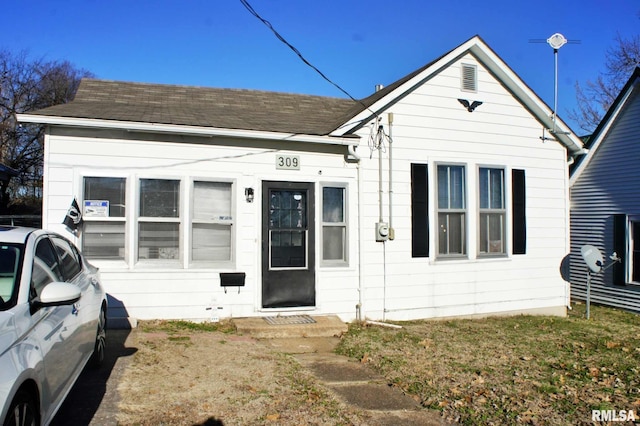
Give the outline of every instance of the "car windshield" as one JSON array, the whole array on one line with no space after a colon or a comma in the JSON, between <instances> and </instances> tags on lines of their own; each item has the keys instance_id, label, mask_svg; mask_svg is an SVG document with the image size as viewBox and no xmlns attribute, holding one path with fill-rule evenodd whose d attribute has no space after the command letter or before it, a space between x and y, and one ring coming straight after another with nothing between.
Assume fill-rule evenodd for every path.
<instances>
[{"instance_id":1,"label":"car windshield","mask_svg":"<svg viewBox=\"0 0 640 426\"><path fill-rule=\"evenodd\" d=\"M9 245L0 243L0 310L5 310L13 305L17 296L15 288L16 288L19 275L19 271L20 255L22 248L20 245Z\"/></svg>"}]
</instances>

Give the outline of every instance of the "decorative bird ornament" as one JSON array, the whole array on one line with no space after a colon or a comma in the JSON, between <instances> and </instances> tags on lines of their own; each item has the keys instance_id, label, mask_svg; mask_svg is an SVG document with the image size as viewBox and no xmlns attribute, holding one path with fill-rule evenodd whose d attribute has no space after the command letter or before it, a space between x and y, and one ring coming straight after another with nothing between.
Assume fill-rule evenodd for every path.
<instances>
[{"instance_id":1,"label":"decorative bird ornament","mask_svg":"<svg viewBox=\"0 0 640 426\"><path fill-rule=\"evenodd\" d=\"M482 104L484 102L478 101L473 101L471 104L468 100L462 99L458 99L459 102L466 108L467 108L468 112L472 112L476 109L475 108Z\"/></svg>"}]
</instances>

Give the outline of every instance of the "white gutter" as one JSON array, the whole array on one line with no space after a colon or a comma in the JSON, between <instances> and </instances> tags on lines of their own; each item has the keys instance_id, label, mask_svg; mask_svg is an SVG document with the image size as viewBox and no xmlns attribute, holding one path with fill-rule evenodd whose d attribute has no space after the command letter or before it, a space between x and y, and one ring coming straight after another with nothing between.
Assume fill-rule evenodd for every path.
<instances>
[{"instance_id":1,"label":"white gutter","mask_svg":"<svg viewBox=\"0 0 640 426\"><path fill-rule=\"evenodd\" d=\"M25 114L17 114L18 122L41 124L102 129L115 129L129 131L135 131L155 133L167 133L198 136L243 138L303 142L333 145L353 146L359 144L358 139L351 137L335 137L289 133L260 131L239 129L231 129L197 126L137 122L83 118L74 118L58 116L49 116Z\"/></svg>"}]
</instances>

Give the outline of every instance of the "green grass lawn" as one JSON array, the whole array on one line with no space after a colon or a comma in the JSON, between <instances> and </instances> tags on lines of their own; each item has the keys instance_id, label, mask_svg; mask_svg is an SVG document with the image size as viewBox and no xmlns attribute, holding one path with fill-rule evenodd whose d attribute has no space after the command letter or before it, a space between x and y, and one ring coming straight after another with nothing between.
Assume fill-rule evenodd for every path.
<instances>
[{"instance_id":1,"label":"green grass lawn","mask_svg":"<svg viewBox=\"0 0 640 426\"><path fill-rule=\"evenodd\" d=\"M485 424L592 424L592 410L633 410L640 422L640 315L603 307L591 306L591 320L585 320L585 304L576 304L566 318L537 316L398 322L402 330L354 324L343 338L338 348L339 353L361 360L383 374L389 382L411 395L425 407L441 410L446 418L470 425Z\"/></svg>"}]
</instances>

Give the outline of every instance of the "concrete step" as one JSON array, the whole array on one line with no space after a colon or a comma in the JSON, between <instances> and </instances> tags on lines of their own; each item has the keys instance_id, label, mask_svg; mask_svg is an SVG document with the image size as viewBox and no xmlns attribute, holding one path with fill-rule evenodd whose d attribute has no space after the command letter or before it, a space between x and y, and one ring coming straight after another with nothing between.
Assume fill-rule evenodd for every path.
<instances>
[{"instance_id":1,"label":"concrete step","mask_svg":"<svg viewBox=\"0 0 640 426\"><path fill-rule=\"evenodd\" d=\"M235 325L238 333L256 338L273 339L279 338L322 337L328 337L339 336L347 331L347 324L334 315L326 316L314 316L300 315L284 316L273 317L260 317L238 318L232 319Z\"/></svg>"}]
</instances>

